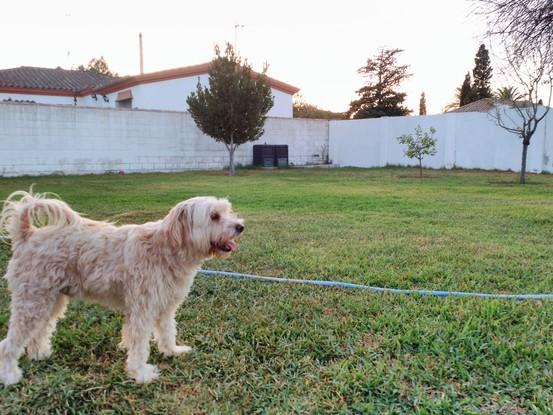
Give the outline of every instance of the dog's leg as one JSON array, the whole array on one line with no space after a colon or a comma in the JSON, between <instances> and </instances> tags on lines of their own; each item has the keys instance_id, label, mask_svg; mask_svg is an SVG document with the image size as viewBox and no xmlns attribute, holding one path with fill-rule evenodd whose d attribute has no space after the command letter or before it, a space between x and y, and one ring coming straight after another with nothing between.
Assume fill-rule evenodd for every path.
<instances>
[{"instance_id":1,"label":"dog's leg","mask_svg":"<svg viewBox=\"0 0 553 415\"><path fill-rule=\"evenodd\" d=\"M123 323L121 331L121 340L118 346L120 350L126 350L128 349L129 339L128 341L129 335L129 328L128 317L125 317Z\"/></svg>"},{"instance_id":2,"label":"dog's leg","mask_svg":"<svg viewBox=\"0 0 553 415\"><path fill-rule=\"evenodd\" d=\"M147 363L149 355L149 343L152 333L152 328L153 322L151 316L150 310L136 308L129 313L128 323L125 329L126 339L125 344L128 349L127 366L127 373L139 383L149 383L159 377L159 372L155 366Z\"/></svg>"},{"instance_id":3,"label":"dog's leg","mask_svg":"<svg viewBox=\"0 0 553 415\"><path fill-rule=\"evenodd\" d=\"M51 337L55 330L56 326L57 320L63 316L67 305L67 298L65 295L61 295L57 300L51 315L47 322L28 343L27 348L27 354L30 359L41 360L50 357L52 353L51 342Z\"/></svg>"},{"instance_id":4,"label":"dog's leg","mask_svg":"<svg viewBox=\"0 0 553 415\"><path fill-rule=\"evenodd\" d=\"M17 383L21 378L22 374L17 362L24 350L26 344L37 332L41 330L47 322L47 316L51 315L58 296L50 292L41 292L20 290L12 295L11 314L7 337L0 344L0 382L7 385Z\"/></svg>"},{"instance_id":5,"label":"dog's leg","mask_svg":"<svg viewBox=\"0 0 553 415\"><path fill-rule=\"evenodd\" d=\"M154 324L154 336L158 345L158 349L163 355L168 356L176 355L192 351L192 348L186 345L176 345L176 324L175 317L176 307L171 307L171 308L161 313L155 321Z\"/></svg>"}]
</instances>

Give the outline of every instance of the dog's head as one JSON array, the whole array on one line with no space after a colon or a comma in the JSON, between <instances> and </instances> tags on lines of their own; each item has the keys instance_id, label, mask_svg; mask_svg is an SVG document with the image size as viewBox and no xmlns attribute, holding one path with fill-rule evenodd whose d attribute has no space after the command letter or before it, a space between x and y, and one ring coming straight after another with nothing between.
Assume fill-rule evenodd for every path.
<instances>
[{"instance_id":1,"label":"dog's head","mask_svg":"<svg viewBox=\"0 0 553 415\"><path fill-rule=\"evenodd\" d=\"M172 209L163 221L163 225L170 243L177 248L188 249L202 257L206 258L214 255L223 257L228 255L238 247L235 240L244 230L244 222L233 213L230 202L225 199L220 199L213 197L194 197L178 204Z\"/></svg>"}]
</instances>

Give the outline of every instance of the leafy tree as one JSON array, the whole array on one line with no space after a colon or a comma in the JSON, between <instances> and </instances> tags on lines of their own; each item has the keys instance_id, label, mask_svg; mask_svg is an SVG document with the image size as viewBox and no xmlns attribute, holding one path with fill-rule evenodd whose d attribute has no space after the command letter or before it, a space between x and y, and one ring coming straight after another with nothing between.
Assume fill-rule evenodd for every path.
<instances>
[{"instance_id":1,"label":"leafy tree","mask_svg":"<svg viewBox=\"0 0 553 415\"><path fill-rule=\"evenodd\" d=\"M113 77L117 77L119 75L116 73L111 71L108 66L107 62L103 56L99 58L94 58L90 60L86 67L83 65L79 65L76 70L88 71L104 75Z\"/></svg>"},{"instance_id":2,"label":"leafy tree","mask_svg":"<svg viewBox=\"0 0 553 415\"><path fill-rule=\"evenodd\" d=\"M368 59L366 65L359 69L358 72L364 75L367 79L365 86L356 91L360 98L350 103L350 107L346 114L347 118L376 118L384 116L399 116L408 115L411 111L402 105L405 99L406 95L395 90L403 81L412 75L407 72L409 65L397 65L397 55L403 51L400 49L381 49L379 53L374 57Z\"/></svg>"},{"instance_id":3,"label":"leafy tree","mask_svg":"<svg viewBox=\"0 0 553 415\"><path fill-rule=\"evenodd\" d=\"M484 44L481 44L475 58L475 66L473 70L473 83L472 88L475 101L485 98L491 98L493 95L491 90L490 83L492 76L492 70L490 62L489 53Z\"/></svg>"},{"instance_id":4,"label":"leafy tree","mask_svg":"<svg viewBox=\"0 0 553 415\"><path fill-rule=\"evenodd\" d=\"M517 88L512 86L507 87L502 87L497 89L494 95L494 98L500 101L507 102L511 102L520 100L524 98L524 95L518 92Z\"/></svg>"},{"instance_id":5,"label":"leafy tree","mask_svg":"<svg viewBox=\"0 0 553 415\"><path fill-rule=\"evenodd\" d=\"M419 115L425 115L427 114L426 103L425 93L423 92L422 91L419 103Z\"/></svg>"},{"instance_id":6,"label":"leafy tree","mask_svg":"<svg viewBox=\"0 0 553 415\"><path fill-rule=\"evenodd\" d=\"M415 129L415 137L411 134L404 134L398 137L397 138L398 142L407 146L407 147L404 151L405 156L411 159L416 158L419 162L419 170L420 178L422 178L422 160L426 155L433 156L436 154L436 140L433 136L437 131L432 127L430 127L429 131L423 131L419 124Z\"/></svg>"},{"instance_id":7,"label":"leafy tree","mask_svg":"<svg viewBox=\"0 0 553 415\"><path fill-rule=\"evenodd\" d=\"M203 87L198 81L197 90L189 95L187 99L190 114L199 128L218 142L224 143L229 153L229 176L235 175L234 152L238 146L247 142L257 140L264 132L263 128L267 112L272 108L274 101L271 90L266 77L267 65L261 74L253 73L249 64L238 56L231 45L227 43L224 56L217 45L215 49L215 57L209 67L209 88Z\"/></svg>"},{"instance_id":8,"label":"leafy tree","mask_svg":"<svg viewBox=\"0 0 553 415\"><path fill-rule=\"evenodd\" d=\"M325 119L344 119L345 117L344 113L339 112L335 112L322 109L317 106L310 104L305 101L301 95L295 95L293 103L293 118L302 118Z\"/></svg>"}]
</instances>

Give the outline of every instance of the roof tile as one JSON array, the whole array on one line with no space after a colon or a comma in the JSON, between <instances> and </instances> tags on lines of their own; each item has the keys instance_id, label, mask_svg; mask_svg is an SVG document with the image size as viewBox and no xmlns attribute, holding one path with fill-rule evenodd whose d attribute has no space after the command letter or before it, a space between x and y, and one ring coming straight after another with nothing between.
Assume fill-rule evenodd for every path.
<instances>
[{"instance_id":1,"label":"roof tile","mask_svg":"<svg viewBox=\"0 0 553 415\"><path fill-rule=\"evenodd\" d=\"M66 70L59 68L54 69L24 66L18 68L6 69L0 70L0 87L25 88L52 90L75 92L88 88L101 86L116 79L112 77L88 71L76 70Z\"/></svg>"}]
</instances>

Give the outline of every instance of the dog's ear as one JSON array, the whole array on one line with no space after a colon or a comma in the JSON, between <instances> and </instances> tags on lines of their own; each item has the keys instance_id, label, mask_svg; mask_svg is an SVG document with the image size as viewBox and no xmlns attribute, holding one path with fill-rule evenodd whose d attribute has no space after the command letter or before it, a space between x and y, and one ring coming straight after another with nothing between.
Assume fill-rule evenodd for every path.
<instances>
[{"instance_id":1,"label":"dog's ear","mask_svg":"<svg viewBox=\"0 0 553 415\"><path fill-rule=\"evenodd\" d=\"M166 236L171 245L177 248L180 248L188 244L190 236L190 227L188 210L186 204L179 204L172 209L164 220L166 227Z\"/></svg>"}]
</instances>

